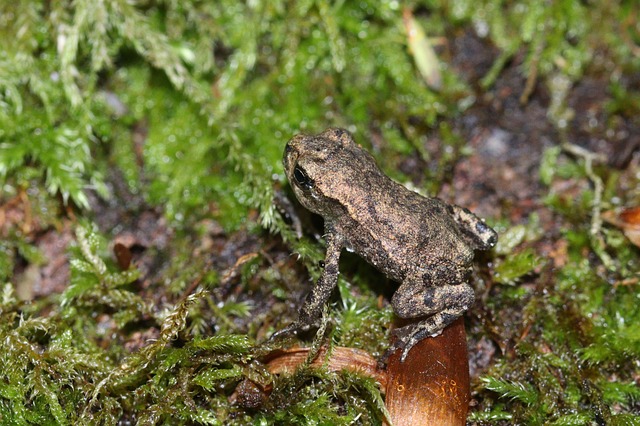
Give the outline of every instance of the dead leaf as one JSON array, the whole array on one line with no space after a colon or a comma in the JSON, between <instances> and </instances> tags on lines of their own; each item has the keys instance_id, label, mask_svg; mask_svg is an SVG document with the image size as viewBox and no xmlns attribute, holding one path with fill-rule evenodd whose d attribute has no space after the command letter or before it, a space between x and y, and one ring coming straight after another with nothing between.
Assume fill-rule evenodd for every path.
<instances>
[{"instance_id":1,"label":"dead leaf","mask_svg":"<svg viewBox=\"0 0 640 426\"><path fill-rule=\"evenodd\" d=\"M403 20L408 38L408 45L411 54L421 75L429 87L435 90L440 90L442 87L442 79L439 61L431 43L426 36L422 27L415 19L410 9L406 8L403 12Z\"/></svg>"},{"instance_id":2,"label":"dead leaf","mask_svg":"<svg viewBox=\"0 0 640 426\"><path fill-rule=\"evenodd\" d=\"M607 211L602 214L602 218L609 223L621 229L627 238L636 246L640 247L640 207L634 207L632 208L626 208L620 211L612 210Z\"/></svg>"},{"instance_id":3,"label":"dead leaf","mask_svg":"<svg viewBox=\"0 0 640 426\"><path fill-rule=\"evenodd\" d=\"M121 243L118 242L114 244L113 250L118 264L119 268L124 271L128 270L131 264L132 257L132 253L128 247Z\"/></svg>"}]
</instances>

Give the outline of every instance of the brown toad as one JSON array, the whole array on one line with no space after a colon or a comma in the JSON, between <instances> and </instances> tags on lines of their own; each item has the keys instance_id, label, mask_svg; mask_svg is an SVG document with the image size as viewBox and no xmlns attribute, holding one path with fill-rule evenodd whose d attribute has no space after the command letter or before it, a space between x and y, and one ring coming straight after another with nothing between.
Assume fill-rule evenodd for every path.
<instances>
[{"instance_id":1,"label":"brown toad","mask_svg":"<svg viewBox=\"0 0 640 426\"><path fill-rule=\"evenodd\" d=\"M403 348L402 361L418 340L440 333L442 329L464 313L474 303L474 291L467 282L475 249L488 249L496 244L497 233L468 210L455 205L449 205L436 198L423 197L390 179L377 166L372 156L357 144L346 130L329 129L318 135L297 135L287 143L283 159L285 171L295 194L303 206L324 218L325 236L327 247L322 275L300 309L298 321L275 333L272 338L303 331L318 325L324 306L337 283L339 258L343 248L354 251L391 279L401 283L391 301L395 313L402 318L422 318L419 322L408 325L396 330L398 338L394 348Z\"/></svg>"}]
</instances>

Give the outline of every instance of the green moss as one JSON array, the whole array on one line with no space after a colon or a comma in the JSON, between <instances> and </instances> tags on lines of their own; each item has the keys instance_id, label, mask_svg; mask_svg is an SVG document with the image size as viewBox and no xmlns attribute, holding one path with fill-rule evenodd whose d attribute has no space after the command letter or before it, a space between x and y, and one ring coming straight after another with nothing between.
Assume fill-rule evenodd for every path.
<instances>
[{"instance_id":1,"label":"green moss","mask_svg":"<svg viewBox=\"0 0 640 426\"><path fill-rule=\"evenodd\" d=\"M504 284L515 284L517 279L533 271L537 267L542 265L541 259L537 256L533 250L529 249L513 254L502 262L496 265L494 278L496 282Z\"/></svg>"},{"instance_id":2,"label":"green moss","mask_svg":"<svg viewBox=\"0 0 640 426\"><path fill-rule=\"evenodd\" d=\"M504 418L505 407L510 421L531 424L559 424L612 423L623 412L636 405L639 389L633 378L640 340L635 323L639 314L634 290L628 286L611 284L636 275L639 267L637 260L628 251L637 252L628 242L616 238L617 231L603 230L613 268L605 269L584 256L592 250L593 234L588 232L585 215L594 202L592 197L586 205L579 195L572 200L564 199L566 205L556 211L565 215L562 239L567 245L565 264L555 270L542 263L538 279L535 275L527 277L539 289L515 300L522 305L524 335L520 334L513 347L513 359L494 365L483 379L483 387L494 392L497 398L487 409L473 414L471 418L489 422ZM511 282L504 277L519 276L521 272L530 272L535 253L532 248L525 248L497 264L495 268L497 282ZM527 244L523 226L512 228L504 234L507 238L500 244L504 248ZM551 179L570 179L578 181L588 179L577 169L578 173L566 175L555 174ZM489 306L501 306L509 293L504 291ZM584 216L575 214L576 206L584 207ZM637 416L630 421L624 414L619 421L637 422ZM543 161L542 168L550 167Z\"/></svg>"},{"instance_id":3,"label":"green moss","mask_svg":"<svg viewBox=\"0 0 640 426\"><path fill-rule=\"evenodd\" d=\"M486 34L504 53L496 62L494 67L483 81L483 85L487 87L493 83L498 74L498 69L506 63L508 57L523 48L527 53L524 65L525 75L529 78L534 78L538 75L546 77L558 68L573 80L581 76L586 65L592 57L593 51L587 40L589 28L589 10L578 2L571 0L562 0L549 5L534 1L528 1L506 4L500 2L488 1L480 3L469 1L456 2L456 6L451 8L451 15L458 20L471 20L481 34Z\"/></svg>"},{"instance_id":4,"label":"green moss","mask_svg":"<svg viewBox=\"0 0 640 426\"><path fill-rule=\"evenodd\" d=\"M383 406L379 391L372 379L353 373L346 372L338 373L331 373L323 370L302 368L290 377L282 377L274 383L274 390L267 407L267 413L256 415L257 424L302 424L345 425L354 423L381 425L386 411Z\"/></svg>"}]
</instances>

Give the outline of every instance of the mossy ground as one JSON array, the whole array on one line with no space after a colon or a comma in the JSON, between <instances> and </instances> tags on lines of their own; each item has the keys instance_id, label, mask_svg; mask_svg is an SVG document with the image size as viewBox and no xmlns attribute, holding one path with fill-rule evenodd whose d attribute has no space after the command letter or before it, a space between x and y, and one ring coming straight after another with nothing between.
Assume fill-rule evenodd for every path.
<instances>
[{"instance_id":1,"label":"mossy ground","mask_svg":"<svg viewBox=\"0 0 640 426\"><path fill-rule=\"evenodd\" d=\"M616 228L600 221L602 211L640 205L640 11L634 2L526 1L327 2L323 1L117 1L3 2L0 10L0 280L4 282L0 310L0 424L381 424L380 392L368 377L303 368L293 377L273 377L259 361L273 347L261 344L271 332L290 322L319 269L321 222L298 207L304 236L298 238L292 220L278 208L288 193L280 162L284 142L298 131L318 132L329 126L348 127L391 176L417 189L473 209L500 232L500 244L492 253L481 255L473 278L479 300L467 316L473 386L471 424L640 425L640 302L640 251ZM330 310L332 341L338 345L363 348L378 357L385 351L392 314L387 299L394 286L355 256L344 256L338 293ZM411 39L404 28L409 11L430 39ZM426 83L435 71L424 50L432 47L439 57L440 89Z\"/></svg>"}]
</instances>

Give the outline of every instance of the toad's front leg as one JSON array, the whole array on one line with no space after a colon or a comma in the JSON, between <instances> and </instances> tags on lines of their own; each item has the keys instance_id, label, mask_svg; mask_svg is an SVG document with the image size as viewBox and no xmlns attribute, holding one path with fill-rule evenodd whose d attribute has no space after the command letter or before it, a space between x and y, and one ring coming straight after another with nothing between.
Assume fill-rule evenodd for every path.
<instances>
[{"instance_id":1,"label":"toad's front leg","mask_svg":"<svg viewBox=\"0 0 640 426\"><path fill-rule=\"evenodd\" d=\"M339 257L343 246L342 239L331 232L327 232L327 247L323 270L320 277L300 309L297 321L271 335L271 341L288 335L297 334L318 326L322 317L323 309L337 283L339 271Z\"/></svg>"}]
</instances>

